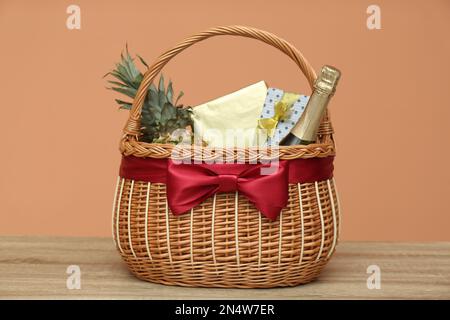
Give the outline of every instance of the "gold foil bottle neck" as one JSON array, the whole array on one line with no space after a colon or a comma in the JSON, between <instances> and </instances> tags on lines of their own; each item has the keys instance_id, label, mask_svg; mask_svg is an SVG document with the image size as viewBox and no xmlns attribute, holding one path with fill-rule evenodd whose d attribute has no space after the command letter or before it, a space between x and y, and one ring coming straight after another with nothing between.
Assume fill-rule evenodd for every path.
<instances>
[{"instance_id":1,"label":"gold foil bottle neck","mask_svg":"<svg viewBox=\"0 0 450 320\"><path fill-rule=\"evenodd\" d=\"M326 65L321 69L321 72L319 76L316 80L314 86L315 90L318 90L326 94L333 95L335 91L337 85L340 78L341 74L339 70L333 67Z\"/></svg>"}]
</instances>

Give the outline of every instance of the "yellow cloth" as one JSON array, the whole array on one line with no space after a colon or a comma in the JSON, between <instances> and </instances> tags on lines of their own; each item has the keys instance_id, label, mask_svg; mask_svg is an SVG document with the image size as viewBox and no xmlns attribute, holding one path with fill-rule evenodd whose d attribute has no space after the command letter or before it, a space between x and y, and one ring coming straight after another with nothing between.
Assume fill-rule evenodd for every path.
<instances>
[{"instance_id":1,"label":"yellow cloth","mask_svg":"<svg viewBox=\"0 0 450 320\"><path fill-rule=\"evenodd\" d=\"M260 118L267 91L267 87L264 80L229 94L203 104L194 107L192 117L194 124L194 131L196 136L201 136L206 143L211 147L243 147L254 146L265 141L258 141L257 134L258 119Z\"/></svg>"}]
</instances>

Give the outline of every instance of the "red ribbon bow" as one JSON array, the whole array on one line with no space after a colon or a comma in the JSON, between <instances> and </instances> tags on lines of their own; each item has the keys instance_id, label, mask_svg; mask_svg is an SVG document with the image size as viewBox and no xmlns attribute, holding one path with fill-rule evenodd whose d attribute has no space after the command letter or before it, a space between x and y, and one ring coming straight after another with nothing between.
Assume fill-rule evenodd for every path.
<instances>
[{"instance_id":1,"label":"red ribbon bow","mask_svg":"<svg viewBox=\"0 0 450 320\"><path fill-rule=\"evenodd\" d=\"M227 192L238 192L248 198L263 215L270 219L276 219L283 207L287 206L288 196L288 177L287 162L279 162L275 168L273 162L271 168L269 164L255 164L250 166L247 164L176 164L169 159L167 170L167 195L169 206L174 215L179 215L198 205L208 198L216 193ZM264 174L263 170L270 171L270 174Z\"/></svg>"},{"instance_id":2,"label":"red ribbon bow","mask_svg":"<svg viewBox=\"0 0 450 320\"><path fill-rule=\"evenodd\" d=\"M172 212L177 215L188 211L217 192L230 192L237 191L248 198L262 214L271 219L276 219L282 208L288 204L288 183L305 183L330 179L333 174L333 157L286 160L280 160L277 168L274 163L268 164L176 164L170 159L140 158L132 156L123 156L119 174L123 178L154 183L166 183L168 204ZM270 174L266 175L260 170L270 170Z\"/></svg>"}]
</instances>

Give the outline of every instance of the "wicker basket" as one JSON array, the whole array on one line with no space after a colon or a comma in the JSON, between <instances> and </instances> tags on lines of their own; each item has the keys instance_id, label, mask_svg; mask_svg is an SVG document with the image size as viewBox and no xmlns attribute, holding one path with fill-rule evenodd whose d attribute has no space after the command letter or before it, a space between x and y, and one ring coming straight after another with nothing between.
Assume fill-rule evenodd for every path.
<instances>
[{"instance_id":1,"label":"wicker basket","mask_svg":"<svg viewBox=\"0 0 450 320\"><path fill-rule=\"evenodd\" d=\"M168 207L165 184L131 180L118 176L113 208L113 235L119 252L133 274L141 279L162 284L205 287L223 287L258 288L296 285L309 282L317 277L334 252L338 237L339 223L339 203L334 178L310 183L290 184L288 205L282 211L278 219L273 221L266 218L244 197L237 193L218 193L184 215L174 216ZM151 144L138 141L140 113L147 89L167 62L183 50L200 41L219 35L242 36L259 40L278 48L295 62L306 77L312 89L316 76L314 71L297 49L287 42L270 33L249 27L232 26L213 28L190 37L161 55L146 73L133 104L120 146L123 156L169 158L174 145ZM327 113L321 124L317 143L312 145L280 147L279 156L284 160L333 156L335 152L331 124ZM251 148L242 150L222 150L227 156L236 157L238 152L243 152L252 160L261 156ZM192 148L190 156L194 158L203 157L213 158L215 154L207 153L201 148Z\"/></svg>"}]
</instances>

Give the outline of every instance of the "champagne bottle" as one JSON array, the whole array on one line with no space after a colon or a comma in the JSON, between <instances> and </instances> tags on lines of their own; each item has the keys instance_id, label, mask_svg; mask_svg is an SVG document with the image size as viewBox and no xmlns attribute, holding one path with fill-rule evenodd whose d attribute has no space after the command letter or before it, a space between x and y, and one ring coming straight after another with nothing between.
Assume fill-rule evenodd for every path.
<instances>
[{"instance_id":1,"label":"champagne bottle","mask_svg":"<svg viewBox=\"0 0 450 320\"><path fill-rule=\"evenodd\" d=\"M280 143L280 145L305 145L313 143L316 141L318 129L327 106L334 93L340 77L340 71L330 66L324 66L314 84L314 90L306 106L305 110L297 123L291 131Z\"/></svg>"}]
</instances>

